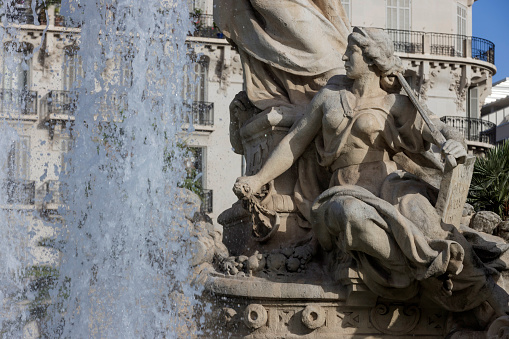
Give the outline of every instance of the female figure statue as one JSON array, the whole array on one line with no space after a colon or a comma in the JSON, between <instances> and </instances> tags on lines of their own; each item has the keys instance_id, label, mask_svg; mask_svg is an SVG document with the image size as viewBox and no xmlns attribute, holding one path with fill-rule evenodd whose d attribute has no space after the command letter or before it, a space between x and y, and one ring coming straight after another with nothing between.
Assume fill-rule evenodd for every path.
<instances>
[{"instance_id":1,"label":"female figure statue","mask_svg":"<svg viewBox=\"0 0 509 339\"><path fill-rule=\"evenodd\" d=\"M286 171L304 152L313 141L317 151L319 164L331 172L329 188L314 201L310 215L315 237L325 250L339 249L351 255L356 262L359 274L367 286L379 296L399 300L407 300L417 295L419 291L446 309L457 312L471 309L486 301L501 315L507 307L507 294L494 283L499 273L480 260L462 234L452 225L444 224L435 209L436 189L418 177L419 173L406 171L394 160L403 153L412 164L426 164L424 155L433 141L428 127L407 96L394 93L395 79L390 76L402 70L401 61L395 56L390 38L381 30L355 28L348 38L348 44L344 57L346 74L353 82L349 88L344 89L336 85L333 78L314 98L302 119L297 122L271 155L257 175L238 178L233 190L239 197L249 199L266 184ZM430 117L447 140L441 147L443 153L459 158L466 156L464 140L434 117ZM425 167L433 168L435 164L429 158Z\"/></svg>"}]
</instances>

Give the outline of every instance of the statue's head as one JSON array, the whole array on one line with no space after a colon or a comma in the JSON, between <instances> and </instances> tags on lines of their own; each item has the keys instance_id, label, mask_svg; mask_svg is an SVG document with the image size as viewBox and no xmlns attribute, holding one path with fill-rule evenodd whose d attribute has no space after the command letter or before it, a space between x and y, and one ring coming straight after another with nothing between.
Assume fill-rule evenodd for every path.
<instances>
[{"instance_id":1,"label":"statue's head","mask_svg":"<svg viewBox=\"0 0 509 339\"><path fill-rule=\"evenodd\" d=\"M395 73L404 71L400 58L394 55L394 51L393 42L387 33L381 29L371 28L364 28L354 27L353 31L348 38L348 45L344 59L348 77L355 78L355 71L362 71L362 66L356 65L357 69L352 70L349 64L356 61L351 60L352 52L356 50L360 50L366 67L368 67L376 72L381 78L381 84L383 88L390 91L399 90L398 88L393 88L397 83L394 78Z\"/></svg>"}]
</instances>

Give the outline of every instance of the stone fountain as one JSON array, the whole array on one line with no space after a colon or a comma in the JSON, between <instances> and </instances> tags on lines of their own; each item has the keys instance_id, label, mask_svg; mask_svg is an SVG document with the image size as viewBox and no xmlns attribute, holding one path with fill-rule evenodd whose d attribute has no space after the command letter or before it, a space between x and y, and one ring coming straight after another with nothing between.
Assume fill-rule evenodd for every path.
<instances>
[{"instance_id":1,"label":"stone fountain","mask_svg":"<svg viewBox=\"0 0 509 339\"><path fill-rule=\"evenodd\" d=\"M202 250L195 263L196 280L205 286L203 299L213 305L202 328L204 337L281 338L449 337L506 337L509 296L504 288L503 275L507 268L507 245L503 239L469 228L472 214L465 204L474 161L466 152L465 141L458 132L446 126L416 98L403 77L404 69L394 53L391 39L380 30L351 28L340 3L333 1L219 1L215 2L215 20L231 43L237 47L242 59L247 89L237 95L230 106L230 140L236 152L246 157L246 176L238 179L234 189L240 200L218 217L223 227L222 244L213 231L203 232ZM430 150L431 143L443 151L444 159Z\"/></svg>"}]
</instances>

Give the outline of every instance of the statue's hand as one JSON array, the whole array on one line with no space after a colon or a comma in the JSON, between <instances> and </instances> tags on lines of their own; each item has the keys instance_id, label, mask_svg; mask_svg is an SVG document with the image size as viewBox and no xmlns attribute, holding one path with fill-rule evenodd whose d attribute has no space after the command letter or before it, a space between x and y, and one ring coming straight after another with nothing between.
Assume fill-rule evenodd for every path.
<instances>
[{"instance_id":1,"label":"statue's hand","mask_svg":"<svg viewBox=\"0 0 509 339\"><path fill-rule=\"evenodd\" d=\"M239 128L243 126L245 122L249 119L255 114L261 111L253 105L249 99L245 91L240 91L235 97L232 101L229 106L230 114L230 118L231 122L236 124Z\"/></svg>"},{"instance_id":2,"label":"statue's hand","mask_svg":"<svg viewBox=\"0 0 509 339\"><path fill-rule=\"evenodd\" d=\"M463 145L458 141L451 139L449 139L443 144L442 149L443 154L446 156L450 155L457 159L463 158L467 156L467 152ZM454 168L458 164L452 164Z\"/></svg>"},{"instance_id":3,"label":"statue's hand","mask_svg":"<svg viewBox=\"0 0 509 339\"><path fill-rule=\"evenodd\" d=\"M229 106L229 110L232 111L236 111L240 110L245 111L249 108L250 105L249 100L245 91L240 91L242 92L237 93L235 97L232 101Z\"/></svg>"},{"instance_id":4,"label":"statue's hand","mask_svg":"<svg viewBox=\"0 0 509 339\"><path fill-rule=\"evenodd\" d=\"M235 185L234 183L233 191L239 199L250 198L254 194L260 190L262 185L256 180L255 176L247 176L245 177L241 177L237 178Z\"/></svg>"}]
</instances>

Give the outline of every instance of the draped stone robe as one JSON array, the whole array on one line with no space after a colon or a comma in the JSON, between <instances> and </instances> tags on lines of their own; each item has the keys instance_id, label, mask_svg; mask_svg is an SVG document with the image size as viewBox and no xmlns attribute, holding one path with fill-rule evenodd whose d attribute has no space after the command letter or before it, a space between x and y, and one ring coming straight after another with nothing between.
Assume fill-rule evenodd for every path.
<instances>
[{"instance_id":1,"label":"draped stone robe","mask_svg":"<svg viewBox=\"0 0 509 339\"><path fill-rule=\"evenodd\" d=\"M230 39L237 45L242 60L248 96L255 106L262 110L272 107L279 107L295 114L301 113L319 89L325 85L330 77L343 72L342 56L346 48L348 35L351 31L349 21L339 0L214 0L214 20L226 37Z\"/></svg>"}]
</instances>

